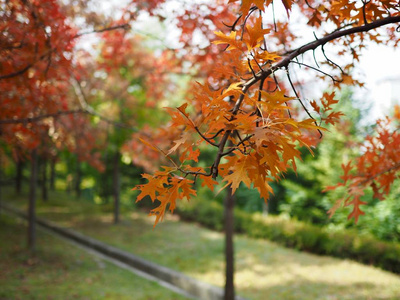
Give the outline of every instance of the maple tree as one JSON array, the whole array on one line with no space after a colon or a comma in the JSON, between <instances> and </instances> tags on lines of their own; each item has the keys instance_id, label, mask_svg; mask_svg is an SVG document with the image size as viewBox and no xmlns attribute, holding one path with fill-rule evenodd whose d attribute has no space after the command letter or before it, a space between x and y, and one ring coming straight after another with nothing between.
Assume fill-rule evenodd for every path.
<instances>
[{"instance_id":1,"label":"maple tree","mask_svg":"<svg viewBox=\"0 0 400 300\"><path fill-rule=\"evenodd\" d=\"M276 210L267 213L278 214L282 213L299 220L309 222L320 225L332 224L339 224L347 227L355 225L354 222L346 222L346 211L335 214L334 218L329 218L327 211L332 205L333 201L337 198L338 192L331 192L323 194L321 192L326 186L338 181L341 174L341 163L357 156L359 152L357 148L358 144L363 138L368 128L363 125L361 120L368 115L366 111L360 108L361 104L359 100L354 98L351 89L345 89L336 94L339 102L335 108L345 114L347 118L341 118L339 122L334 125L327 126L327 131L312 154L307 149L300 149L302 153L302 160L297 162L297 169L295 173L293 170L285 174L281 181L274 184L274 193L268 201L268 206L276 204Z\"/></svg>"},{"instance_id":2,"label":"maple tree","mask_svg":"<svg viewBox=\"0 0 400 300\"><path fill-rule=\"evenodd\" d=\"M217 63L209 74L205 84L199 84L187 102L176 109L167 109L172 118L171 127L182 129L181 135L170 149L162 152L171 164L151 175L144 175L148 183L136 187L140 192L138 201L148 196L160 205L150 212L156 216L155 223L162 219L167 208L173 213L177 199L190 198L196 194L192 187L196 179L212 189L218 176L235 192L240 183L256 188L266 201L272 192L270 182L278 179L290 168L296 168L295 158L300 158L299 146L306 147L311 151L322 134L324 124L335 124L343 113L333 110L336 103L335 92L324 92L321 98L306 103L298 88L300 83L292 81L290 65L300 65L317 72L319 78L333 81L333 87L340 89L343 84L364 85L352 77L350 72L360 54L354 49L364 47L368 41L396 46L398 42L395 33L400 18L398 2L394 1L371 1L358 3L354 1L334 1L330 4L317 1L301 1L295 4L291 1L281 1L288 15L294 7L308 19L307 25L322 34L309 43L289 49L290 45L295 43L296 36L290 31L289 20L269 23L267 18L272 1L242 1L239 7L235 1L229 1L230 11L237 10L237 17L232 25L224 23L229 30L215 32L213 44L224 46L223 51L219 53ZM395 161L386 159L387 164L381 163L377 173L360 185L360 181L352 180L361 190L379 175L385 176L389 184L382 186L387 189L398 167ZM204 143L216 147L218 151L213 164L206 169L196 165L199 154L198 147ZM340 49L339 55L349 54L354 61L341 67L327 56L324 48L331 45ZM312 51L315 64L300 62L296 58ZM355 209L350 216L357 219L359 214L359 201L355 199L347 204L354 205ZM367 170L363 170L367 159L360 159L359 169L362 174L369 174ZM171 157L179 148L181 152L178 163ZM323 55L322 61L318 61L315 54L319 47ZM385 25L386 39L377 29ZM189 102L196 112L188 114ZM376 157L376 151L372 149L369 157ZM389 139L379 141L384 145L388 145ZM356 197L357 189L352 186L352 192ZM324 65L327 69L322 70L319 65ZM335 28L327 31L329 26Z\"/></svg>"},{"instance_id":3,"label":"maple tree","mask_svg":"<svg viewBox=\"0 0 400 300\"><path fill-rule=\"evenodd\" d=\"M189 199L196 195L194 183L201 180L203 186L213 189L219 178L230 191L235 192L241 183L258 190L262 198L267 200L272 192L271 182L279 180L290 168L296 170L295 160L300 158L299 147L305 147L311 152L323 135L324 127L328 124L334 125L344 115L339 111L335 111L335 91L324 93L310 102L301 90L302 81L294 80L295 66L316 73L315 81L330 82L333 89L341 89L343 85L364 85L352 73L360 54L360 50L371 42L396 47L400 39L396 35L400 18L400 7L398 1L314 1L230 0L218 21L211 18L206 20L214 27L214 35L206 27L204 36L212 41L213 45L209 47L209 53L213 53L213 65L206 67L206 81L193 87L186 103L174 109L167 109L172 118L170 126L174 131L178 128L181 132L169 149L158 149L148 141L143 142L166 158L169 164L151 174L142 175L148 181L134 188L140 192L137 202L147 197L159 205L149 213L155 217L155 225L163 218L166 210L173 212L179 199ZM388 121L380 121L378 137L367 138L367 152L357 161L357 174L350 174L351 164L344 165L344 182L337 185L347 187L348 197L337 202L330 212L334 212L342 204L354 207L348 218L357 219L362 213L360 195L367 186L372 186L375 196L380 197L388 191L399 169L396 130L389 130ZM207 167L200 166L197 162L202 144L216 147L217 151L212 164ZM313 36L309 42L304 42L295 32L290 17L294 9L302 18L302 31L310 30ZM288 18L275 18L275 6L282 4ZM227 279L231 287L225 294L226 300L234 297L232 278ZM340 64L334 61L327 48L332 48L342 60ZM154 12L165 1L152 1L149 9ZM233 201L228 191L226 214L232 211ZM201 17L201 13L184 11L186 15ZM183 30L183 37L188 37L187 30ZM198 61L201 70L204 64Z\"/></svg>"},{"instance_id":4,"label":"maple tree","mask_svg":"<svg viewBox=\"0 0 400 300\"><path fill-rule=\"evenodd\" d=\"M45 134L58 148L68 145L70 149L74 148L79 142L72 144L68 134L73 134L71 127L81 118L77 115L86 112L70 98L70 79L74 69L73 59L75 42L81 35L76 28L72 26L63 6L56 1L15 1L2 2L1 34L1 56L0 85L2 92L0 98L2 106L0 123L2 132L1 138L6 144L11 145L18 152L38 148ZM81 158L91 161L96 167L102 167L94 157L90 157L94 144L90 142L90 134L85 136L81 131L82 137L87 141L88 151L80 152ZM89 127L87 120L84 127ZM49 14L53 18L46 18ZM16 153L15 156L24 156Z\"/></svg>"},{"instance_id":5,"label":"maple tree","mask_svg":"<svg viewBox=\"0 0 400 300\"><path fill-rule=\"evenodd\" d=\"M126 31L109 31L102 34L102 43L95 45L99 53L96 59L86 59L79 62L81 71L77 72L76 84L77 94L82 102L96 112L101 118L96 121L97 129L102 132L102 139L104 159L107 169L103 177L110 177L111 172L113 178L112 191L114 202L114 222L117 223L119 218L119 183L121 154L125 154L123 146L133 132L137 131L146 122L157 123L161 122L159 112L160 99L164 99L166 95L174 86L168 78L169 74L165 70L173 61L162 56L156 59L150 51L144 47L143 42L141 38ZM103 196L108 194L107 187L103 187ZM106 164L110 155L113 163ZM91 56L86 53L81 53L82 56ZM105 120L112 120L112 122L102 122Z\"/></svg>"},{"instance_id":6,"label":"maple tree","mask_svg":"<svg viewBox=\"0 0 400 300\"><path fill-rule=\"evenodd\" d=\"M75 172L74 184L77 195L81 192L80 184L82 177L81 162L85 161L100 171L105 170L99 150L105 150L109 125L134 131L140 110L140 106L157 107L156 103L173 85L167 85L165 79L168 75L166 68L175 61L165 55L156 59L145 50L141 48L140 39L127 32L129 20L114 18L93 10L93 1L75 1L73 4L54 0L38 1L13 0L0 3L2 7L1 18L1 53L0 86L3 92L0 98L3 109L0 113L1 140L10 146L16 161L20 162L30 157L30 152L40 156L43 166L42 177L47 180L45 161L49 158L53 160L58 151L65 149L76 156L73 168ZM98 34L100 40L94 48L97 52L92 52L82 49L78 42L83 40L89 34ZM116 151L114 165L119 166L119 149L123 141L116 141L127 137L115 130L114 139ZM139 99L128 90L136 85L146 86L146 93ZM42 194L46 197L46 182L42 182ZM108 97L111 109L104 109ZM150 84L156 84L156 88L149 88ZM35 190L30 194L35 198ZM37 172L37 167L31 170ZM30 180L35 185L36 180Z\"/></svg>"},{"instance_id":7,"label":"maple tree","mask_svg":"<svg viewBox=\"0 0 400 300\"><path fill-rule=\"evenodd\" d=\"M328 211L330 215L334 214L337 209L344 204L346 206L354 206L348 218L353 218L357 221L360 215L365 215L360 206L368 204L360 199L365 190L370 186L373 191L373 197L380 200L384 200L385 195L389 193L392 185L398 176L396 173L400 167L399 147L400 143L399 127L400 115L398 106L396 106L393 118L386 117L385 119L378 119L375 135L368 135L362 145L363 154L353 162L349 162L342 164L344 174L341 177L342 181L333 186L326 187L326 190L336 189L340 187L344 187L346 191L346 197L337 200L334 206Z\"/></svg>"},{"instance_id":8,"label":"maple tree","mask_svg":"<svg viewBox=\"0 0 400 300\"><path fill-rule=\"evenodd\" d=\"M117 22L100 24L97 18L88 18L88 31L79 31L74 22L75 18L79 19L78 10L68 10L68 4L53 0L37 1L12 0L14 1L0 1L0 26L1 30L0 41L0 102L2 108L0 112L0 138L11 150L13 156L18 163L30 157L32 162L29 212L30 220L29 225L31 236L29 240L30 248L34 249L34 222L35 190L38 169L35 162L38 155L47 156L49 149L58 150L66 148L77 155L79 161L85 160L100 170L103 166L96 152L99 148L95 140L96 132L86 115L94 113L82 105L72 95L71 80L76 77L74 73L80 70L74 62L77 40L87 34L115 30L126 29L126 24Z\"/></svg>"},{"instance_id":9,"label":"maple tree","mask_svg":"<svg viewBox=\"0 0 400 300\"><path fill-rule=\"evenodd\" d=\"M46 1L41 4L19 1L1 1L1 23L0 48L1 58L0 88L2 92L0 96L1 106L1 139L13 147L15 157L23 157L26 152L31 152L32 168L31 167L29 218L28 245L33 250L35 246L35 190L37 175L37 150L43 133L49 130L52 122L47 121L32 125L32 121L36 116L57 114L60 108L66 108L65 89L66 74L58 71L53 67L56 63L66 69L69 62L68 56L73 45L71 37L77 33L71 27L67 25L58 5L51 1ZM53 15L54 19L44 18L48 15Z\"/></svg>"}]
</instances>

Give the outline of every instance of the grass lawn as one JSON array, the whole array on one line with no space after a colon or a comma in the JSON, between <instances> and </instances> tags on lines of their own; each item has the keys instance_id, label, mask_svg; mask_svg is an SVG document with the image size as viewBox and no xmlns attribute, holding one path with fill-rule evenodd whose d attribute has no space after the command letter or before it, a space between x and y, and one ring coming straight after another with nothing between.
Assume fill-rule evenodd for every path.
<instances>
[{"instance_id":1,"label":"grass lawn","mask_svg":"<svg viewBox=\"0 0 400 300\"><path fill-rule=\"evenodd\" d=\"M282 247L268 241L251 239L244 236L235 236L236 260L236 286L239 294L250 299L330 299L400 299L400 276L354 262L304 253ZM106 213L101 211L100 207L81 201L70 199L64 193L56 193L51 196L49 203L38 202L38 215L67 227L71 227L86 234L152 261L185 273L191 276L222 287L224 281L223 244L223 234L206 229L194 224L180 222L176 217L170 217L153 230L153 221L140 211L125 211L120 225L113 225L111 212ZM25 208L26 202L23 197L17 197L10 192L6 198L11 199L10 203Z\"/></svg>"},{"instance_id":2,"label":"grass lawn","mask_svg":"<svg viewBox=\"0 0 400 300\"><path fill-rule=\"evenodd\" d=\"M172 299L186 299L162 287L155 283L142 278L126 270L122 269L91 255L80 249L43 231L38 231L37 250L34 255L27 252L25 239L26 227L23 221L3 215L0 215L0 299L94 299L141 299L145 300Z\"/></svg>"}]
</instances>

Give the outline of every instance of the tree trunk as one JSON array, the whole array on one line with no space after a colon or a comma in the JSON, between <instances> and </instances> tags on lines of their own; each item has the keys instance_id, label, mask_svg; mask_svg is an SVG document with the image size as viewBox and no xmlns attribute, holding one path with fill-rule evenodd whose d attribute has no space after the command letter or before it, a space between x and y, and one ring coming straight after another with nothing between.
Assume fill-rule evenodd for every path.
<instances>
[{"instance_id":1,"label":"tree trunk","mask_svg":"<svg viewBox=\"0 0 400 300\"><path fill-rule=\"evenodd\" d=\"M43 158L42 165L42 186L41 184L42 192L42 200L45 202L49 201L48 200L48 190L47 183L48 185L47 178L47 159L45 158Z\"/></svg>"},{"instance_id":2,"label":"tree trunk","mask_svg":"<svg viewBox=\"0 0 400 300\"><path fill-rule=\"evenodd\" d=\"M71 194L72 186L72 175L70 174L68 174L66 178L66 192L69 196Z\"/></svg>"},{"instance_id":3,"label":"tree trunk","mask_svg":"<svg viewBox=\"0 0 400 300\"><path fill-rule=\"evenodd\" d=\"M120 163L120 156L119 152L116 152L114 156L113 165L113 189L114 209L114 224L115 224L119 223L120 211L120 167L119 169Z\"/></svg>"},{"instance_id":4,"label":"tree trunk","mask_svg":"<svg viewBox=\"0 0 400 300\"><path fill-rule=\"evenodd\" d=\"M3 155L1 151L0 154L0 212L1 214L1 209L2 199L3 201L2 196L2 187L3 181L2 183L3 179Z\"/></svg>"},{"instance_id":5,"label":"tree trunk","mask_svg":"<svg viewBox=\"0 0 400 300\"><path fill-rule=\"evenodd\" d=\"M225 241L225 263L226 261L225 276L226 281L225 284L225 291L224 300L234 300L235 296L234 285L234 246L233 242L234 228L234 199L230 185L227 188L227 193L226 197L224 201L224 219Z\"/></svg>"},{"instance_id":6,"label":"tree trunk","mask_svg":"<svg viewBox=\"0 0 400 300\"><path fill-rule=\"evenodd\" d=\"M55 180L56 174L55 167L56 163L56 159L55 157L51 159L50 170L50 190L54 191L55 189Z\"/></svg>"},{"instance_id":7,"label":"tree trunk","mask_svg":"<svg viewBox=\"0 0 400 300\"><path fill-rule=\"evenodd\" d=\"M82 177L81 170L81 163L77 157L76 165L76 169L75 186L75 191L77 198L80 198L81 196L81 175Z\"/></svg>"},{"instance_id":8,"label":"tree trunk","mask_svg":"<svg viewBox=\"0 0 400 300\"><path fill-rule=\"evenodd\" d=\"M31 164L30 185L29 194L28 217L28 248L31 252L35 250L36 238L36 232L35 223L36 219L35 210L36 195L37 175L37 151L35 148L31 153Z\"/></svg>"},{"instance_id":9,"label":"tree trunk","mask_svg":"<svg viewBox=\"0 0 400 300\"><path fill-rule=\"evenodd\" d=\"M16 192L19 196L21 194L21 190L23 175L23 163L20 158L17 158L16 165L16 184L15 189L16 187Z\"/></svg>"}]
</instances>

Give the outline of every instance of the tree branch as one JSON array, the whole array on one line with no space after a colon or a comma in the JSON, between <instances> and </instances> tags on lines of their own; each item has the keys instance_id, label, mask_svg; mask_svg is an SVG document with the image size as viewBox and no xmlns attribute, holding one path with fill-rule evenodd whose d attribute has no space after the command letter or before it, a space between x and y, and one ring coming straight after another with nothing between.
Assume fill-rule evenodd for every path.
<instances>
[{"instance_id":1,"label":"tree branch","mask_svg":"<svg viewBox=\"0 0 400 300\"><path fill-rule=\"evenodd\" d=\"M27 66L22 69L19 70L5 75L0 75L0 80L10 78L21 75L30 69L37 61L36 62L28 64Z\"/></svg>"},{"instance_id":2,"label":"tree branch","mask_svg":"<svg viewBox=\"0 0 400 300\"><path fill-rule=\"evenodd\" d=\"M312 42L306 44L298 48L288 52L284 59L280 61L270 68L262 72L260 71L257 77L251 79L251 80L247 83L251 85L255 83L259 80L267 77L272 74L275 70L283 68L290 64L293 59L306 52L310 50L314 50L319 47L322 46L331 41L339 38L345 36L357 33L365 32L390 24L400 22L400 16L395 16L393 17L389 17L360 26L342 30L332 32L319 39Z\"/></svg>"},{"instance_id":3,"label":"tree branch","mask_svg":"<svg viewBox=\"0 0 400 300\"><path fill-rule=\"evenodd\" d=\"M364 179L364 180L357 184L358 185L360 186L366 184L371 181L371 182L378 177L386 173L388 173L400 169L400 162L399 162L394 165L375 174ZM364 177L366 175L361 175L361 177Z\"/></svg>"},{"instance_id":4,"label":"tree branch","mask_svg":"<svg viewBox=\"0 0 400 300\"><path fill-rule=\"evenodd\" d=\"M201 137L204 140L211 145L215 147L218 147L218 144L215 143L211 141L212 140L203 135L197 126L194 126L194 128Z\"/></svg>"},{"instance_id":5,"label":"tree branch","mask_svg":"<svg viewBox=\"0 0 400 300\"><path fill-rule=\"evenodd\" d=\"M96 33L100 33L113 30L120 29L128 30L130 27L131 26L127 23L123 24L113 26L107 27L106 27L99 29L95 29L91 31L82 32L77 34L74 37L73 35L73 39L80 37L84 35L92 34Z\"/></svg>"},{"instance_id":6,"label":"tree branch","mask_svg":"<svg viewBox=\"0 0 400 300\"><path fill-rule=\"evenodd\" d=\"M88 112L82 109L75 109L77 110L73 110L59 111L55 113L46 114L40 115L33 117L14 119L10 119L0 120L0 124L18 124L22 123L24 124L28 123L32 123L51 117L57 117L63 115L73 114L80 113L88 113Z\"/></svg>"},{"instance_id":7,"label":"tree branch","mask_svg":"<svg viewBox=\"0 0 400 300\"><path fill-rule=\"evenodd\" d=\"M18 76L23 74L31 68L40 61L49 56L56 48L51 48L51 49L42 55L35 61L30 63L23 68L17 71L4 75L0 75L0 80L6 79ZM103 32L108 31L119 29L123 29L128 30L126 29L130 28L129 24L123 24L119 25L113 26L99 29L87 32L83 32L77 34L70 39L73 39L78 38L84 35ZM49 64L47 68L48 70L49 66Z\"/></svg>"},{"instance_id":8,"label":"tree branch","mask_svg":"<svg viewBox=\"0 0 400 300\"><path fill-rule=\"evenodd\" d=\"M287 68L291 61L307 51L313 50L331 41L339 38L345 36L368 31L390 24L400 22L400 16L393 16L382 19L363 25L346 29L335 31L321 38L306 44L300 47L288 52L284 58L268 69L260 71L252 78L243 84L242 92L236 102L232 111L232 118L237 115L244 99L245 95L251 87L260 80L263 80L272 74L278 69ZM218 152L212 168L212 177L215 179L218 175L218 167L223 156L224 152L225 146L232 131L231 130L227 130L219 143Z\"/></svg>"}]
</instances>

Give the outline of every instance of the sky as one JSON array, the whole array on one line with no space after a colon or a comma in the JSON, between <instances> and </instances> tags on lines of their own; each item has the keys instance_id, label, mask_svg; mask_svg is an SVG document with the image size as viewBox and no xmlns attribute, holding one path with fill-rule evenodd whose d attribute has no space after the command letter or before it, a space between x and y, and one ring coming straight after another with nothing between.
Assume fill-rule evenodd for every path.
<instances>
[{"instance_id":1,"label":"sky","mask_svg":"<svg viewBox=\"0 0 400 300\"><path fill-rule=\"evenodd\" d=\"M365 97L365 100L371 103L371 107L369 117L373 119L381 118L390 112L394 104L400 104L400 50L383 46L371 45L369 49L363 53L360 63L361 70L365 73L366 88L361 90L358 94L361 97Z\"/></svg>"}]
</instances>

